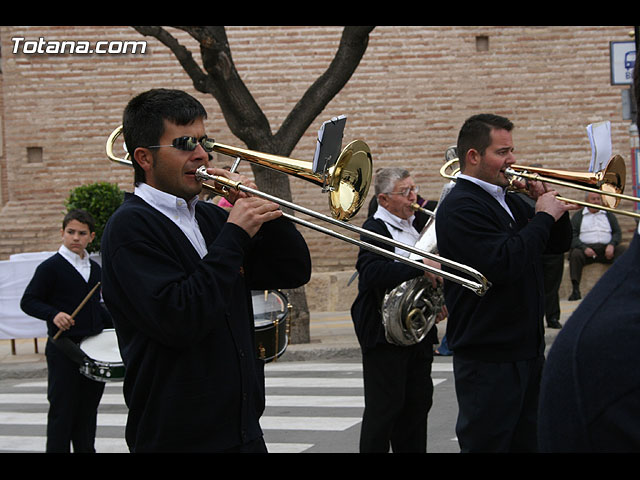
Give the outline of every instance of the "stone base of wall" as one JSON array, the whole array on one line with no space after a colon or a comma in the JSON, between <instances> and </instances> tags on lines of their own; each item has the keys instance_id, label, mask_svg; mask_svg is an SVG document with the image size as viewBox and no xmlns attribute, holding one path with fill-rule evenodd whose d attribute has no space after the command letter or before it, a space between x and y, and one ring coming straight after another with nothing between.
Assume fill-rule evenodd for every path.
<instances>
[{"instance_id":1,"label":"stone base of wall","mask_svg":"<svg viewBox=\"0 0 640 480\"><path fill-rule=\"evenodd\" d=\"M319 312L348 311L357 295L357 288L358 282L357 277L349 284L350 280L354 274L356 270L347 270L349 271L327 272L313 273L310 281L305 287L309 310Z\"/></svg>"},{"instance_id":2,"label":"stone base of wall","mask_svg":"<svg viewBox=\"0 0 640 480\"><path fill-rule=\"evenodd\" d=\"M308 304L310 311L322 312L349 311L357 293L357 277L349 284L350 280L354 274L355 270L347 271L313 273L310 281L305 288ZM583 298L587 294L611 265L595 263L584 267L580 290ZM562 283L559 290L560 300L567 300L572 291L568 260L565 261Z\"/></svg>"}]
</instances>

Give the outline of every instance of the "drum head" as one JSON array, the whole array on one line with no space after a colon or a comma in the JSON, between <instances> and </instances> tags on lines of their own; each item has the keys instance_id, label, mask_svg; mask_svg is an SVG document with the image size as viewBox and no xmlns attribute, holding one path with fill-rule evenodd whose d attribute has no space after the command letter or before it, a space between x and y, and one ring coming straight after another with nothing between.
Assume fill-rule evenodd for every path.
<instances>
[{"instance_id":1,"label":"drum head","mask_svg":"<svg viewBox=\"0 0 640 480\"><path fill-rule=\"evenodd\" d=\"M80 345L80 347L87 356L91 359L107 363L122 363L122 359L120 353L117 341L117 337L114 329L105 329L104 331L97 335L85 339Z\"/></svg>"},{"instance_id":2,"label":"drum head","mask_svg":"<svg viewBox=\"0 0 640 480\"><path fill-rule=\"evenodd\" d=\"M81 342L80 347L88 358L80 368L80 372L87 377L93 380L102 382L115 381L119 381L124 379L125 370L118 346L117 337L114 329L107 329L99 334L85 339Z\"/></svg>"},{"instance_id":3,"label":"drum head","mask_svg":"<svg viewBox=\"0 0 640 480\"><path fill-rule=\"evenodd\" d=\"M287 301L284 295L278 291L270 290L264 291L252 291L252 300L254 315L254 320L256 328L267 327L283 319L287 314Z\"/></svg>"}]
</instances>

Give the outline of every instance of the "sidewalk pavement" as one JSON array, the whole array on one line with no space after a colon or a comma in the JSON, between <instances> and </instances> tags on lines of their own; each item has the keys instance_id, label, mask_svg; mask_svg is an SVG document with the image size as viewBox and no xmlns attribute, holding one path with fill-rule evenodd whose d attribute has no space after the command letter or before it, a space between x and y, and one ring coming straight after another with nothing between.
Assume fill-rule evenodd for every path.
<instances>
[{"instance_id":1,"label":"sidewalk pavement","mask_svg":"<svg viewBox=\"0 0 640 480\"><path fill-rule=\"evenodd\" d=\"M310 344L293 344L288 346L286 352L276 361L331 361L336 360L357 361L361 359L359 346L357 342L349 312L310 312ZM15 339L15 355L12 351L12 345L10 340L0 340L0 379L13 378L46 378L47 371L46 360L44 354L46 339ZM561 300L561 317L560 321L563 325L580 302ZM547 350L553 342L559 330L546 328L545 335ZM444 335L446 321L438 324L439 339Z\"/></svg>"}]
</instances>

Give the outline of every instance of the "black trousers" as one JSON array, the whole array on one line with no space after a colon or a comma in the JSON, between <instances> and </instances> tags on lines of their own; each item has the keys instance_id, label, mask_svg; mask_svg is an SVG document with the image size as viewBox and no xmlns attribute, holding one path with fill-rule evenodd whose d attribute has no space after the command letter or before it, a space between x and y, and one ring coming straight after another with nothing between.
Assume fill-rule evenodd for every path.
<instances>
[{"instance_id":1,"label":"black trousers","mask_svg":"<svg viewBox=\"0 0 640 480\"><path fill-rule=\"evenodd\" d=\"M626 246L619 244L615 246L614 252L614 256L611 260L607 260L605 256L605 250L607 245L603 244L592 244L587 246L592 248L596 254L596 259L585 256L583 248L577 248L571 249L569 253L570 275L571 280L574 284L579 285L581 280L582 272L585 265L597 263L611 264L626 251Z\"/></svg>"},{"instance_id":2,"label":"black trousers","mask_svg":"<svg viewBox=\"0 0 640 480\"><path fill-rule=\"evenodd\" d=\"M105 387L105 383L92 380L79 373L79 365L66 355L49 340L45 348L48 370L48 395L49 405L47 429L47 441L46 452L51 453L69 453L71 444L75 453L95 453L95 439L97 423L97 410Z\"/></svg>"},{"instance_id":3,"label":"black trousers","mask_svg":"<svg viewBox=\"0 0 640 480\"><path fill-rule=\"evenodd\" d=\"M433 386L431 375L433 356L432 346L419 344L411 346L380 345L362 354L365 404L360 437L360 453L375 453L388 452L390 447L394 453L409 452L426 453L427 441L427 417L433 401Z\"/></svg>"},{"instance_id":4,"label":"black trousers","mask_svg":"<svg viewBox=\"0 0 640 480\"><path fill-rule=\"evenodd\" d=\"M556 255L543 255L544 288L545 290L545 315L547 322L551 320L559 320L561 312L560 311L559 290L562 281L564 266L564 254Z\"/></svg>"},{"instance_id":5,"label":"black trousers","mask_svg":"<svg viewBox=\"0 0 640 480\"><path fill-rule=\"evenodd\" d=\"M456 432L461 452L537 452L537 416L539 389L544 357L539 357L531 360L502 363L482 362L459 357L454 354L454 369L456 392L459 410L456 426Z\"/></svg>"}]
</instances>

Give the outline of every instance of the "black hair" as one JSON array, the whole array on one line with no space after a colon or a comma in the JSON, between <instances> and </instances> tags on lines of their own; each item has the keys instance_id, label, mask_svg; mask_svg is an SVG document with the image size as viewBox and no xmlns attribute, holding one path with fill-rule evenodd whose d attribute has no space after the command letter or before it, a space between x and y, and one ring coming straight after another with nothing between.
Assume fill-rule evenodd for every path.
<instances>
[{"instance_id":1,"label":"black hair","mask_svg":"<svg viewBox=\"0 0 640 480\"><path fill-rule=\"evenodd\" d=\"M205 108L198 100L184 91L169 89L153 89L142 93L131 99L125 109L123 116L123 131L125 144L131 158L134 169L134 184L146 181L144 171L133 158L133 154L137 148L157 145L165 130L165 119L177 125L188 125L201 118L206 120L207 116Z\"/></svg>"},{"instance_id":2,"label":"black hair","mask_svg":"<svg viewBox=\"0 0 640 480\"><path fill-rule=\"evenodd\" d=\"M491 129L503 129L509 131L513 130L513 123L505 117L493 114L478 114L467 119L461 128L458 136L457 145L458 157L462 171L464 168L464 163L468 150L475 149L482 155L491 144Z\"/></svg>"},{"instance_id":3,"label":"black hair","mask_svg":"<svg viewBox=\"0 0 640 480\"><path fill-rule=\"evenodd\" d=\"M65 216L63 220L62 225L63 231L70 221L75 220L88 226L90 233L93 233L95 230L95 221L92 215L88 212L84 210L80 209L73 209L68 212Z\"/></svg>"}]
</instances>

